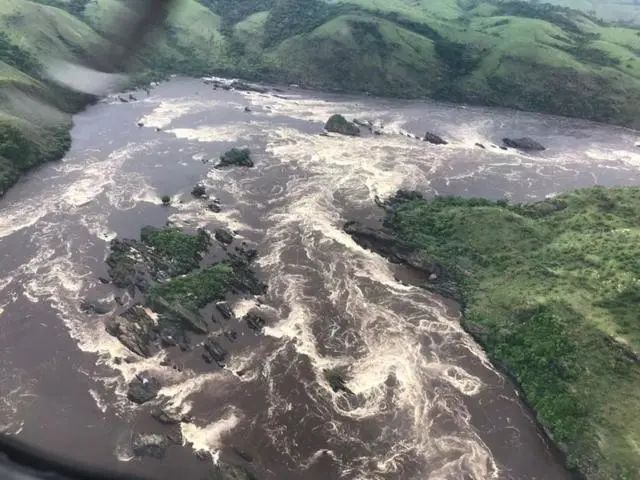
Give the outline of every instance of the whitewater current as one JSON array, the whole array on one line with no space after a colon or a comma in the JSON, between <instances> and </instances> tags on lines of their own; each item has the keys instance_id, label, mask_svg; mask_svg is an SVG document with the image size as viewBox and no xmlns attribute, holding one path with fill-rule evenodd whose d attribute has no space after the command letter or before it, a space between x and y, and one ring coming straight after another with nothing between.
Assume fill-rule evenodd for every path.
<instances>
[{"instance_id":1,"label":"whitewater current","mask_svg":"<svg viewBox=\"0 0 640 480\"><path fill-rule=\"evenodd\" d=\"M292 88L264 93L217 90L199 80L174 79L127 103L111 97L76 117L71 151L64 160L31 173L0 201L0 429L70 458L152 478L204 478L215 462L241 463L262 479L570 479L558 454L540 431L510 381L493 368L483 351L461 327L456 305L409 282L411 273L358 245L342 228L348 219L378 226L382 213L375 203L402 189L419 190L426 195L449 194L530 201L582 186L639 184L640 161L635 132L581 121L501 110L315 93ZM146 360L133 354L104 330L109 315L86 314L80 306L84 298L112 301L123 293L102 281L109 244L114 237L137 238L142 225L163 226L168 221L179 227L228 228L259 251L255 271L269 286L265 296L234 298L236 318L257 307L271 320L260 336L236 325L241 334L225 368L207 366L195 352L164 351ZM151 419L149 411L159 404L191 417L179 426L182 439L162 460L134 457L130 441L136 433L166 433L170 428ZM383 135L321 135L324 122L333 113L371 121ZM126 384L142 372L159 377L163 387L153 403L137 407L126 399ZM256 168L214 169L217 156L232 147L250 147ZM533 136L549 148L532 155L499 148L502 136ZM188 193L199 182L221 203L222 211L216 214ZM324 374L339 371L353 395L333 391ZM446 137L450 144L438 147L419 140L426 130ZM172 207L162 207L160 197L166 194L173 197Z\"/></svg>"}]
</instances>

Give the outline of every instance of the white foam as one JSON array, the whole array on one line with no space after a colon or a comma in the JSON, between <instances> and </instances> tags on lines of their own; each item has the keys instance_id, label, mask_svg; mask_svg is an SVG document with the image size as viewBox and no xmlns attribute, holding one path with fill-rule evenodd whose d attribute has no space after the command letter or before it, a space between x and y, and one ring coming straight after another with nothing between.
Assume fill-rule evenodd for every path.
<instances>
[{"instance_id":1,"label":"white foam","mask_svg":"<svg viewBox=\"0 0 640 480\"><path fill-rule=\"evenodd\" d=\"M248 138L255 133L255 129L258 125L254 123L248 124L230 124L214 126L202 126L195 128L176 128L166 131L178 138L206 143L217 142L226 142L237 141Z\"/></svg>"},{"instance_id":2,"label":"white foam","mask_svg":"<svg viewBox=\"0 0 640 480\"><path fill-rule=\"evenodd\" d=\"M181 429L185 445L191 445L194 451L210 453L214 461L217 457L216 453L222 445L222 441L225 435L235 428L241 422L241 416L235 409L231 409L219 419L204 426L199 426L193 423L185 423L181 424Z\"/></svg>"},{"instance_id":3,"label":"white foam","mask_svg":"<svg viewBox=\"0 0 640 480\"><path fill-rule=\"evenodd\" d=\"M190 97L166 100L153 97L149 99L145 99L145 102L157 104L152 112L142 117L139 121L147 127L158 128L163 129L169 126L176 120L186 115L214 110L217 107L221 105L217 100L201 101Z\"/></svg>"}]
</instances>

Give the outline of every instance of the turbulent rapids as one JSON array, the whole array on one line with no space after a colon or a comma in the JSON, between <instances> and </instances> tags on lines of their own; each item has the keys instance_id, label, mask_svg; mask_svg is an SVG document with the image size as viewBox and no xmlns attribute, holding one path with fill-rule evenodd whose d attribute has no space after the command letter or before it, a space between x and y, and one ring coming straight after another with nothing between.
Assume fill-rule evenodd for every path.
<instances>
[{"instance_id":1,"label":"turbulent rapids","mask_svg":"<svg viewBox=\"0 0 640 480\"><path fill-rule=\"evenodd\" d=\"M198 80L175 79L128 103L108 99L76 117L72 150L62 162L41 168L9 192L0 204L0 250L4 267L0 277L0 429L72 458L154 478L204 478L215 464L241 465L260 479L562 479L570 477L509 381L493 368L480 348L460 327L456 305L415 285L411 272L359 246L342 228L349 219L376 226L381 214L375 203L402 188L433 194L532 200L580 186L639 183L640 159L632 132L574 120L448 105L317 94L294 90L267 93L217 90ZM167 221L180 228L229 229L258 252L254 270L269 289L263 296L236 295L231 302L237 319L256 308L270 319L260 335L244 329L224 368L204 363L196 351L163 350L147 359L134 355L104 329L123 292L104 281L110 241L115 238L137 238L144 225L163 227ZM334 113L371 121L383 134L358 137L321 135L324 122ZM138 434L178 435L162 459L136 456L131 441ZM161 383L157 399L138 407L127 399L127 386L137 375L152 373ZM214 169L215 160L230 147L249 147L256 168ZM545 152L528 154L498 148L499 140L508 135L533 136L549 147ZM158 406L169 407L185 420L176 427L156 422L149 413ZM198 183L220 202L221 212L212 211L189 192ZM109 314L86 313L84 299L99 299L112 306ZM428 130L449 139L449 145L432 145L419 139ZM338 375L349 392L332 388L329 375ZM163 194L174 197L170 207L160 204Z\"/></svg>"}]
</instances>

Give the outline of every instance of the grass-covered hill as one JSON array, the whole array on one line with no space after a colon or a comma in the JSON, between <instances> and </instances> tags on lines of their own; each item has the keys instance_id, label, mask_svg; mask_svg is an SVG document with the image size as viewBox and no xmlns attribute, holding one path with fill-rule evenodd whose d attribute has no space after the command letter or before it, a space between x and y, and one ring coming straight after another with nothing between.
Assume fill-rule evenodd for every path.
<instances>
[{"instance_id":1,"label":"grass-covered hill","mask_svg":"<svg viewBox=\"0 0 640 480\"><path fill-rule=\"evenodd\" d=\"M178 0L164 28L134 63L141 70L192 74L215 73L281 82L292 82L314 87L408 97L422 96L575 116L635 127L640 127L640 30L607 25L585 13L541 3L493 0ZM101 42L119 40L113 26L130 19L139 0L3 0L0 4L0 140L0 193L8 187L22 170L44 159L59 156L66 146L70 115L81 99L54 88L44 75L43 64L56 57L83 64L91 55L92 47Z\"/></svg>"},{"instance_id":2,"label":"grass-covered hill","mask_svg":"<svg viewBox=\"0 0 640 480\"><path fill-rule=\"evenodd\" d=\"M569 463L591 480L635 480L640 472L640 320L638 310L640 303L640 188L603 189L594 188L578 191L533 205L511 206L503 202L442 198L428 201L414 196L401 196L390 202L386 224L393 232L399 244L421 255L425 265L442 265L446 273L438 280L451 279L459 286L464 302L464 325L485 347L491 359L514 376L541 422L567 453Z\"/></svg>"},{"instance_id":3,"label":"grass-covered hill","mask_svg":"<svg viewBox=\"0 0 640 480\"><path fill-rule=\"evenodd\" d=\"M544 3L548 3L583 11L591 15L609 22L618 22L622 24L635 25L640 25L640 3L636 0L544 0ZM529 0L535 3L540 3L540 0Z\"/></svg>"}]
</instances>

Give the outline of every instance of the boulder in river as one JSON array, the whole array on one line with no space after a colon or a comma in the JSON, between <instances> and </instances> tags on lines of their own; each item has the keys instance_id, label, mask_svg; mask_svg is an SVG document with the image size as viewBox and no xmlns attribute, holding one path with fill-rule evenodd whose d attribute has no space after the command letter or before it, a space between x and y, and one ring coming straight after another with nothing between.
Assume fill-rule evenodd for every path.
<instances>
[{"instance_id":1,"label":"boulder in river","mask_svg":"<svg viewBox=\"0 0 640 480\"><path fill-rule=\"evenodd\" d=\"M225 229L221 228L219 228L215 230L215 238L220 242L227 245L232 243L233 241L233 234L229 231Z\"/></svg>"},{"instance_id":2,"label":"boulder in river","mask_svg":"<svg viewBox=\"0 0 640 480\"><path fill-rule=\"evenodd\" d=\"M523 137L521 138L504 138L503 142L505 146L521 150L528 151L543 151L547 149L543 145L529 137Z\"/></svg>"},{"instance_id":3,"label":"boulder in river","mask_svg":"<svg viewBox=\"0 0 640 480\"><path fill-rule=\"evenodd\" d=\"M220 313L223 317L223 318L227 320L231 319L235 316L234 315L233 311L230 306L227 302L220 302L216 303L216 308Z\"/></svg>"},{"instance_id":4,"label":"boulder in river","mask_svg":"<svg viewBox=\"0 0 640 480\"><path fill-rule=\"evenodd\" d=\"M207 206L208 210L209 210L214 213L220 213L221 211L221 207L219 203L217 202L210 202Z\"/></svg>"},{"instance_id":5,"label":"boulder in river","mask_svg":"<svg viewBox=\"0 0 640 480\"><path fill-rule=\"evenodd\" d=\"M134 436L132 448L134 454L138 457L150 457L160 459L164 458L169 443L166 436L158 434L138 434Z\"/></svg>"},{"instance_id":6,"label":"boulder in river","mask_svg":"<svg viewBox=\"0 0 640 480\"><path fill-rule=\"evenodd\" d=\"M106 328L107 332L115 337L126 347L131 351L143 357L148 357L154 354L156 350L154 343L157 336L156 331L156 323L148 314L146 310L140 305L134 305L120 315L112 319L107 323Z\"/></svg>"},{"instance_id":7,"label":"boulder in river","mask_svg":"<svg viewBox=\"0 0 640 480\"><path fill-rule=\"evenodd\" d=\"M138 404L143 404L154 399L157 395L161 387L160 383L156 378L142 374L138 374L128 385L127 398L131 401Z\"/></svg>"},{"instance_id":8,"label":"boulder in river","mask_svg":"<svg viewBox=\"0 0 640 480\"><path fill-rule=\"evenodd\" d=\"M445 145L449 143L441 137L435 134L430 132L426 132L424 138L423 136L423 140L432 144L439 145Z\"/></svg>"},{"instance_id":9,"label":"boulder in river","mask_svg":"<svg viewBox=\"0 0 640 480\"><path fill-rule=\"evenodd\" d=\"M359 136L361 132L359 128L353 123L348 121L342 115L336 114L331 116L325 125L325 130L329 132L338 133L343 135L352 136Z\"/></svg>"},{"instance_id":10,"label":"boulder in river","mask_svg":"<svg viewBox=\"0 0 640 480\"><path fill-rule=\"evenodd\" d=\"M246 167L250 168L254 166L253 160L251 159L250 150L246 148L241 149L233 148L226 152L220 157L220 161L216 166L216 168L223 168L229 166L233 166Z\"/></svg>"},{"instance_id":11,"label":"boulder in river","mask_svg":"<svg viewBox=\"0 0 640 480\"><path fill-rule=\"evenodd\" d=\"M227 357L228 353L220 344L214 337L210 337L204 342L204 347L208 355L219 364L224 364Z\"/></svg>"}]
</instances>

